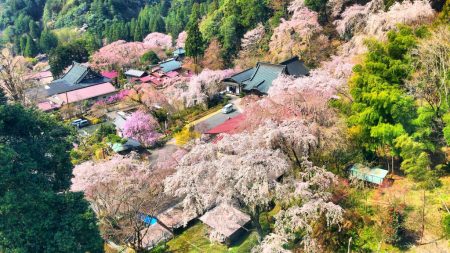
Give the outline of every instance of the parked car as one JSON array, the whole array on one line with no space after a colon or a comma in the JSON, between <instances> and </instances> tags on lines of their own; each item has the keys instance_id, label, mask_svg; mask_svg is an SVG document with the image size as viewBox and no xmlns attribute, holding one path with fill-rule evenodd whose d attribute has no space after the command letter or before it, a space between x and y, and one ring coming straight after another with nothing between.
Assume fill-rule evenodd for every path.
<instances>
[{"instance_id":1,"label":"parked car","mask_svg":"<svg viewBox=\"0 0 450 253\"><path fill-rule=\"evenodd\" d=\"M82 128L91 124L90 123L88 120L83 120L79 122L78 127L78 128Z\"/></svg>"},{"instance_id":2,"label":"parked car","mask_svg":"<svg viewBox=\"0 0 450 253\"><path fill-rule=\"evenodd\" d=\"M91 124L90 123L88 120L82 119L77 119L73 121L72 121L71 125L77 128L82 128Z\"/></svg>"},{"instance_id":3,"label":"parked car","mask_svg":"<svg viewBox=\"0 0 450 253\"><path fill-rule=\"evenodd\" d=\"M72 127L73 126L78 127L79 123L84 120L80 119L77 119L71 122Z\"/></svg>"},{"instance_id":4,"label":"parked car","mask_svg":"<svg viewBox=\"0 0 450 253\"><path fill-rule=\"evenodd\" d=\"M233 104L229 104L225 105L222 109L222 113L224 114L227 114L232 112L234 111Z\"/></svg>"}]
</instances>

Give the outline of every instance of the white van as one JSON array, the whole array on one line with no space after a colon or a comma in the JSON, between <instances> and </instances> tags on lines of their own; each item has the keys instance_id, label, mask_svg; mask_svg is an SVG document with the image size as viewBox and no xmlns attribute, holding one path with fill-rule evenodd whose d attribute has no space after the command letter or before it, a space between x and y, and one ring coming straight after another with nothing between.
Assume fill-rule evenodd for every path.
<instances>
[{"instance_id":1,"label":"white van","mask_svg":"<svg viewBox=\"0 0 450 253\"><path fill-rule=\"evenodd\" d=\"M233 104L230 103L230 104L225 105L222 109L222 113L225 114L226 114L230 113L234 111Z\"/></svg>"}]
</instances>

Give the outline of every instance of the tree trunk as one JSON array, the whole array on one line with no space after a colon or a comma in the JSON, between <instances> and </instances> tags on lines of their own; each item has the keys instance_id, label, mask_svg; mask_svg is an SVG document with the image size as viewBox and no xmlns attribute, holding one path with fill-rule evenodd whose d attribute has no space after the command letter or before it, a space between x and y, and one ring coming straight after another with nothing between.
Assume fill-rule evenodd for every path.
<instances>
[{"instance_id":1,"label":"tree trunk","mask_svg":"<svg viewBox=\"0 0 450 253\"><path fill-rule=\"evenodd\" d=\"M251 217L252 222L254 226L255 227L258 234L258 241L261 242L263 238L264 234L262 227L260 223L260 213L259 208L256 208L256 209L252 216Z\"/></svg>"}]
</instances>

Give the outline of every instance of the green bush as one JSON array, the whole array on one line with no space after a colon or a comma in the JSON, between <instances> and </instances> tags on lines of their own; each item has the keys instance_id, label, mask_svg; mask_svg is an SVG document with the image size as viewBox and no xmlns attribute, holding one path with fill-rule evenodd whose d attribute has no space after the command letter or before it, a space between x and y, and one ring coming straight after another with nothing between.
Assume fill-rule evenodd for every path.
<instances>
[{"instance_id":1,"label":"green bush","mask_svg":"<svg viewBox=\"0 0 450 253\"><path fill-rule=\"evenodd\" d=\"M156 246L149 251L149 253L164 253L168 251L169 249L169 248L165 242L161 243Z\"/></svg>"},{"instance_id":2,"label":"green bush","mask_svg":"<svg viewBox=\"0 0 450 253\"><path fill-rule=\"evenodd\" d=\"M450 235L450 214L448 214L444 217L443 222L443 227L445 235L449 237Z\"/></svg>"}]
</instances>

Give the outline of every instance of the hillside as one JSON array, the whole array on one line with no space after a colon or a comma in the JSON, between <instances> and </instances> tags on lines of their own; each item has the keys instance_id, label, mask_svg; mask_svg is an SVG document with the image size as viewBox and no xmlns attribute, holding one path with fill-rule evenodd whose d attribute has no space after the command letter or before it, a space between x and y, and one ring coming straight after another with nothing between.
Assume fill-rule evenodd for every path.
<instances>
[{"instance_id":1,"label":"hillside","mask_svg":"<svg viewBox=\"0 0 450 253\"><path fill-rule=\"evenodd\" d=\"M6 0L1 20L4 30L0 64L0 252L185 253L195 252L284 253L343 253L450 252L450 1L404 0L214 0L108 1L56 0L46 1Z\"/></svg>"}]
</instances>

